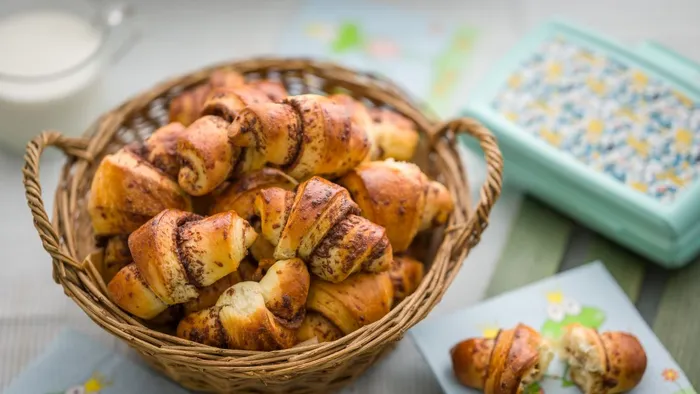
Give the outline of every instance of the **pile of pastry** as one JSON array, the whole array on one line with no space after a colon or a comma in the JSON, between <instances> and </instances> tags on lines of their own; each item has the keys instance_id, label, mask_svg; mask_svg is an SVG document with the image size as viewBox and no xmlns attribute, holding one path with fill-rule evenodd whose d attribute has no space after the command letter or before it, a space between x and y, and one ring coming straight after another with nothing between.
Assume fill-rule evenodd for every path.
<instances>
[{"instance_id":1,"label":"pile of pastry","mask_svg":"<svg viewBox=\"0 0 700 394\"><path fill-rule=\"evenodd\" d=\"M155 327L164 327L182 338L221 348L253 350L285 349L306 341L332 341L380 319L419 286L425 267L406 253L418 233L444 224L453 210L453 199L445 186L428 178L411 160L420 138L413 122L386 108L373 108L345 94L327 96L311 94L290 96L281 83L270 80L247 81L235 71L217 71L204 83L183 92L170 102L170 123L156 130L144 143L127 145L102 160L92 180L88 206L94 232L104 247L101 271L110 299L123 310Z\"/></svg>"},{"instance_id":2,"label":"pile of pastry","mask_svg":"<svg viewBox=\"0 0 700 394\"><path fill-rule=\"evenodd\" d=\"M560 358L567 363L572 383L577 385L585 394L612 394L626 392L637 386L642 380L647 364L646 352L637 338L630 333L619 331L609 331L601 333L594 329L575 323L566 327L563 336L556 341L545 339L535 329L523 324L518 324L515 328L499 331L495 338L471 338L461 342L451 349L451 355L455 376L463 385L483 390L485 394L508 393L542 393L537 387L537 382L544 378L555 351L559 351Z\"/></svg>"}]
</instances>

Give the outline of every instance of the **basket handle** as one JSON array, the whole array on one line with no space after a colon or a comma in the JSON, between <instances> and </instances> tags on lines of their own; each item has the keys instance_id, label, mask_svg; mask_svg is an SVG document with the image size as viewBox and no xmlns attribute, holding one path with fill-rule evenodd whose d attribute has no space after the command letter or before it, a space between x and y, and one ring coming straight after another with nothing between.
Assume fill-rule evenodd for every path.
<instances>
[{"instance_id":1,"label":"basket handle","mask_svg":"<svg viewBox=\"0 0 700 394\"><path fill-rule=\"evenodd\" d=\"M486 166L486 178L480 190L479 199L474 211L457 237L455 253L460 253L465 246L473 247L478 243L482 233L488 225L488 218L491 210L500 195L502 187L502 181L503 159L495 137L488 129L476 120L464 117L456 119L439 124L430 134L431 143L435 144L440 139L447 138L451 144L455 144L457 134L466 134L477 139L484 154Z\"/></svg>"},{"instance_id":2,"label":"basket handle","mask_svg":"<svg viewBox=\"0 0 700 394\"><path fill-rule=\"evenodd\" d=\"M45 131L36 137L28 143L24 157L23 180L27 202L32 214L34 224L40 236L44 248L54 259L80 269L82 267L72 257L63 250L58 233L60 233L49 218L44 205L39 177L40 163L40 157L46 148L52 146L57 147L70 157L91 160L90 156L86 150L87 146L87 140L80 138L73 138L67 137L56 131Z\"/></svg>"}]
</instances>

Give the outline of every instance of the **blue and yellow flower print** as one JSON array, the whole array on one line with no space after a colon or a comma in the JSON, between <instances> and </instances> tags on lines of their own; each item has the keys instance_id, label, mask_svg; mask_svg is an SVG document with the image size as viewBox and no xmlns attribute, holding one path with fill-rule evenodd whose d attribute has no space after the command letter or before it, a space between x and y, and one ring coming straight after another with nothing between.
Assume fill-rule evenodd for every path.
<instances>
[{"instance_id":1,"label":"blue and yellow flower print","mask_svg":"<svg viewBox=\"0 0 700 394\"><path fill-rule=\"evenodd\" d=\"M526 132L571 155L594 170L604 173L633 189L666 203L672 202L679 191L685 188L696 179L700 171L700 104L662 81L602 53L590 50L558 36L546 42L510 76L492 104L497 111Z\"/></svg>"},{"instance_id":2,"label":"blue and yellow flower print","mask_svg":"<svg viewBox=\"0 0 700 394\"><path fill-rule=\"evenodd\" d=\"M106 378L99 373L95 372L86 380L80 384L76 385L65 390L48 394L98 394L105 388L111 385L110 381L106 380Z\"/></svg>"}]
</instances>

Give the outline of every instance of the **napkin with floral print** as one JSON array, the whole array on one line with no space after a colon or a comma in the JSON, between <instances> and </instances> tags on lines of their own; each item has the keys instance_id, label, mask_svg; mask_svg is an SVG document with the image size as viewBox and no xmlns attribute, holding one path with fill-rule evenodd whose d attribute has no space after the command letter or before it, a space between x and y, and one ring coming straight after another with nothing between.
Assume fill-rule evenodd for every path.
<instances>
[{"instance_id":1,"label":"napkin with floral print","mask_svg":"<svg viewBox=\"0 0 700 394\"><path fill-rule=\"evenodd\" d=\"M647 366L642 382L629 394L697 394L686 376L639 314L625 294L601 262L594 262L492 298L481 303L449 315L428 319L414 327L410 332L418 347L435 374L445 393L460 393L479 394L479 391L463 387L454 376L450 356L450 349L461 340L472 337L495 337L500 329L513 327L518 323L524 323L540 331L543 337L555 341L560 338L566 325L576 323L602 331L619 330L631 332L640 340L647 354ZM582 392L573 384L567 365L557 358L550 366L543 380L528 387L526 394L578 394Z\"/></svg>"}]
</instances>

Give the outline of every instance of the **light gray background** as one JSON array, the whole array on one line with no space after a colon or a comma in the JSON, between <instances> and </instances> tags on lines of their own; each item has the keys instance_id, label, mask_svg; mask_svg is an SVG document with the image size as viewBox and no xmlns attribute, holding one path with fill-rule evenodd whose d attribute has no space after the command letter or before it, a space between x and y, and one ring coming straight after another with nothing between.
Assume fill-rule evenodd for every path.
<instances>
[{"instance_id":1,"label":"light gray background","mask_svg":"<svg viewBox=\"0 0 700 394\"><path fill-rule=\"evenodd\" d=\"M296 12L300 1L157 1L139 2L136 20L143 37L119 62L111 67L94 91L94 98L85 109L85 123L74 125L77 130L83 130L91 119L138 92L167 77L220 60L275 53L278 38L284 31L288 18ZM382 0L389 3L450 21L473 24L481 28L482 32L464 89L468 94L468 87L487 71L490 63L515 43L521 33L550 17L560 15L632 44L646 38L653 38L700 62L700 29L696 21L700 13L700 2L696 0L623 0L591 0L586 2L554 0L449 0L415 1ZM21 183L21 158L0 153L0 252L4 256L0 279L0 390L65 327L74 327L111 346L122 349L121 345L91 322L63 293L51 279L49 258L41 246L26 204ZM432 314L441 314L476 302L485 290L512 220L519 207L521 196L517 191L506 189L491 217L491 224L481 243L468 258L461 272ZM440 392L435 379L410 340L403 340L395 351L345 392L419 393ZM48 210L52 209L52 194L57 182L59 161L44 162L42 178ZM480 165L468 156L467 163L475 175L470 179L478 184Z\"/></svg>"}]
</instances>

